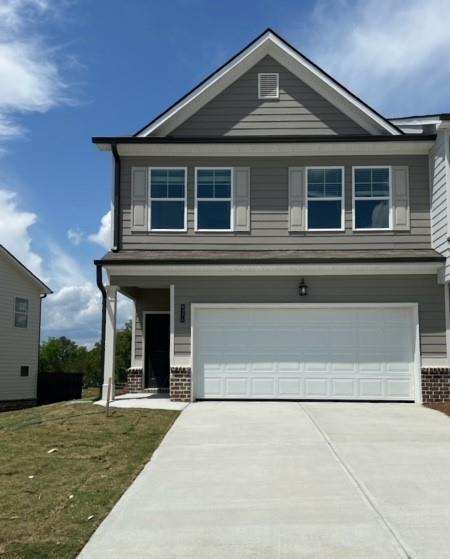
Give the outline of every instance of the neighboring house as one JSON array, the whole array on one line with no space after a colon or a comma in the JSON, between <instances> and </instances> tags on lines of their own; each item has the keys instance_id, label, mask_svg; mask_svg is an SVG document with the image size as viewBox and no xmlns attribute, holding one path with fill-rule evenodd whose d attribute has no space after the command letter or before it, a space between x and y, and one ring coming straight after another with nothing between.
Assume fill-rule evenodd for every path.
<instances>
[{"instance_id":1,"label":"neighboring house","mask_svg":"<svg viewBox=\"0 0 450 559\"><path fill-rule=\"evenodd\" d=\"M269 29L218 70L133 136L93 138L100 150L111 151L114 159L113 248L97 263L99 284L102 289L101 270L106 270L110 283L105 292L105 335L104 396L113 371L117 291L134 300L133 338L129 390L170 390L171 399L297 399L434 401L449 399L449 261L449 115L388 119L380 115Z\"/></svg>"},{"instance_id":2,"label":"neighboring house","mask_svg":"<svg viewBox=\"0 0 450 559\"><path fill-rule=\"evenodd\" d=\"M7 409L36 404L36 396L41 316L41 300L52 291L19 261L4 247L0 244L0 409Z\"/></svg>"}]
</instances>

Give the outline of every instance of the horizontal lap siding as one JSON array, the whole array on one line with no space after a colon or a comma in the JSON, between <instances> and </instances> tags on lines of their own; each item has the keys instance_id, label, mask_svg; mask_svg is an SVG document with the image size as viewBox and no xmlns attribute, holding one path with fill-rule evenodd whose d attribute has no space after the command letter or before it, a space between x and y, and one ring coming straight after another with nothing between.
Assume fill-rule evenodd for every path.
<instances>
[{"instance_id":1,"label":"horizontal lap siding","mask_svg":"<svg viewBox=\"0 0 450 559\"><path fill-rule=\"evenodd\" d=\"M155 249L222 249L226 250L239 249L324 249L345 248L349 249L430 248L430 200L428 182L428 156L347 156L343 157L282 157L204 158L124 157L122 167L121 198L122 232L123 248L136 250ZM409 166L411 217L411 230L402 232L352 232L352 167L356 165L405 165ZM130 217L131 167L136 166L165 166L188 166L188 231L184 233L135 233L131 231ZM345 169L345 232L321 233L288 233L288 166L311 166L315 165L343 165ZM194 233L194 166L250 166L251 184L251 229L249 233Z\"/></svg>"},{"instance_id":2,"label":"horizontal lap siding","mask_svg":"<svg viewBox=\"0 0 450 559\"><path fill-rule=\"evenodd\" d=\"M428 356L445 356L446 352L445 317L444 312L444 286L437 284L436 276L428 275L419 276L339 276L333 277L317 276L305 278L308 286L308 294L304 302L308 303L364 303L399 302L418 303L422 354ZM177 355L189 355L191 344L190 303L297 303L302 302L298 295L299 277L192 277L138 278L114 277L110 280L117 285L135 285L149 289L171 284L175 284L175 351ZM182 303L186 305L185 323L181 323L179 308Z\"/></svg>"},{"instance_id":3,"label":"horizontal lap siding","mask_svg":"<svg viewBox=\"0 0 450 559\"><path fill-rule=\"evenodd\" d=\"M40 294L36 287L25 275L21 273L0 255L0 401L7 400L36 399L36 393L38 358L38 346L40 325L39 321L40 307ZM15 297L28 299L29 303L28 328L18 328L14 327L15 313ZM20 366L29 366L29 377L20 377Z\"/></svg>"},{"instance_id":4,"label":"horizontal lap siding","mask_svg":"<svg viewBox=\"0 0 450 559\"><path fill-rule=\"evenodd\" d=\"M297 134L310 135L363 134L364 130L357 124L268 55L170 134L175 137L203 137L277 135ZM275 72L279 74L279 87L280 91L278 100L258 100L258 76L260 72Z\"/></svg>"},{"instance_id":5,"label":"horizontal lap siding","mask_svg":"<svg viewBox=\"0 0 450 559\"><path fill-rule=\"evenodd\" d=\"M447 209L448 205L447 198L448 181L450 177L447 177L447 163L445 158L446 148L445 143L449 140L445 134L439 133L435 145L430 154L431 203L431 223L432 245L435 249L447 255L448 251L448 224Z\"/></svg>"}]
</instances>

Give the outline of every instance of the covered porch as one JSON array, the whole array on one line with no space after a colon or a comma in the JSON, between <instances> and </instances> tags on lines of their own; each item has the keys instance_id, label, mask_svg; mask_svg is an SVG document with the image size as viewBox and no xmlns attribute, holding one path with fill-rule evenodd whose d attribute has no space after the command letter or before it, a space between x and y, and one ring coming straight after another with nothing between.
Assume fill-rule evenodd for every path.
<instances>
[{"instance_id":1,"label":"covered porch","mask_svg":"<svg viewBox=\"0 0 450 559\"><path fill-rule=\"evenodd\" d=\"M106 310L104 376L102 391L102 399L107 400L108 385L114 386L113 372L115 367L117 296L119 292L131 300L133 307L132 322L131 365L128 371L127 386L129 394L163 395L177 401L191 401L190 392L182 390L176 373L183 373L174 367L174 286L163 281L151 282L151 288L145 278L120 279L115 277L112 284L106 287ZM110 397L114 396L111 390Z\"/></svg>"}]
</instances>

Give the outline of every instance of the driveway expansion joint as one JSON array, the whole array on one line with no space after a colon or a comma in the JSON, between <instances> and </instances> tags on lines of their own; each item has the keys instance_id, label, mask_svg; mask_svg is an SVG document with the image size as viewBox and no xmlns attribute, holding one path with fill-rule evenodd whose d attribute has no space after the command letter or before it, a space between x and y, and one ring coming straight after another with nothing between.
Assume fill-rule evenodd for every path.
<instances>
[{"instance_id":1,"label":"driveway expansion joint","mask_svg":"<svg viewBox=\"0 0 450 559\"><path fill-rule=\"evenodd\" d=\"M330 438L310 412L305 407L301 402L297 402L300 408L320 434L330 451L334 456L336 460L354 485L364 500L374 512L383 527L390 535L394 541L396 549L402 559L415 559L407 549L399 536L378 507L375 502L369 491L356 475L350 467L344 460Z\"/></svg>"}]
</instances>

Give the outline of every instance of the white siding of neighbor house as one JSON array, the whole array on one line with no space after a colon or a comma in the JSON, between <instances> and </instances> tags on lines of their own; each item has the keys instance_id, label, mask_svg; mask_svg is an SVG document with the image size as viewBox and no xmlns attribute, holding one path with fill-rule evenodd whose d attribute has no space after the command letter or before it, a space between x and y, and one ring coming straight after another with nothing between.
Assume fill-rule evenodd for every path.
<instances>
[{"instance_id":1,"label":"white siding of neighbor house","mask_svg":"<svg viewBox=\"0 0 450 559\"><path fill-rule=\"evenodd\" d=\"M0 401L11 400L36 399L36 392L38 361L38 350L40 326L40 295L39 290L29 278L15 266L0 255ZM15 327L15 297L29 299L28 328ZM29 366L29 377L20 377L20 368L25 365Z\"/></svg>"},{"instance_id":2,"label":"white siding of neighbor house","mask_svg":"<svg viewBox=\"0 0 450 559\"><path fill-rule=\"evenodd\" d=\"M448 130L442 130L438 132L435 144L430 152L429 160L431 192L431 234L432 248L443 254L449 260L450 255L448 238L449 236L449 198L450 180L449 157L450 147ZM447 261L446 270L446 280L450 281L450 266Z\"/></svg>"}]
</instances>

